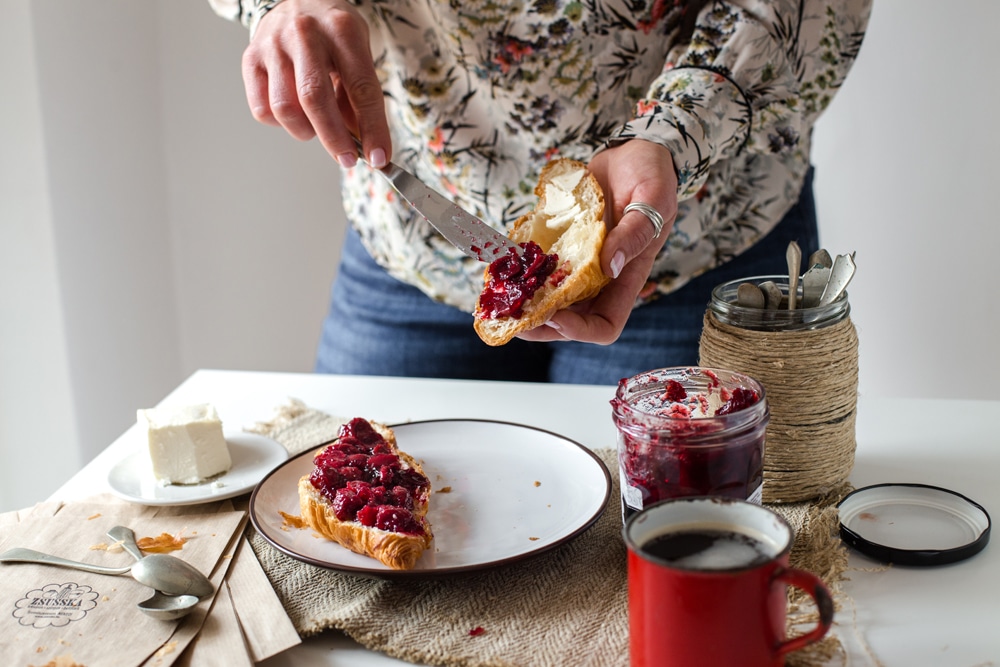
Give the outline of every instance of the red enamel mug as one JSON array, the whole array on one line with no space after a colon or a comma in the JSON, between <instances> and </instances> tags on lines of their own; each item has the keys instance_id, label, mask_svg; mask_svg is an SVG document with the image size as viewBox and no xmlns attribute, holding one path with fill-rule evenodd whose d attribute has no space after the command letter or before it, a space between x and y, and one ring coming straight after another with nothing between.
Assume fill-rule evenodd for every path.
<instances>
[{"instance_id":1,"label":"red enamel mug","mask_svg":"<svg viewBox=\"0 0 1000 667\"><path fill-rule=\"evenodd\" d=\"M623 531L628 550L630 661L631 667L783 667L786 654L820 640L829 630L835 612L831 595L821 580L811 573L787 567L794 533L783 517L762 506L739 500L717 497L692 497L667 500L649 506L628 519ZM802 589L812 597L820 614L817 626L804 634L787 639L785 629L788 584Z\"/></svg>"}]
</instances>

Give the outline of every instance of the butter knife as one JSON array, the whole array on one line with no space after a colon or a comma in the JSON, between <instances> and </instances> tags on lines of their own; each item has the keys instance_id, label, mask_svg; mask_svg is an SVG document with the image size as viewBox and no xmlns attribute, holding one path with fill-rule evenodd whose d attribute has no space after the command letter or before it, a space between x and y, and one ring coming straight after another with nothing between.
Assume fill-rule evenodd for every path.
<instances>
[{"instance_id":1,"label":"butter knife","mask_svg":"<svg viewBox=\"0 0 1000 667\"><path fill-rule=\"evenodd\" d=\"M480 219L455 204L422 182L418 178L395 163L390 162L384 169L372 169L378 172L387 180L394 190L450 242L467 255L482 262L490 263L512 251L520 258L524 251L511 239L492 228ZM355 137L362 161L367 165L360 143Z\"/></svg>"}]
</instances>

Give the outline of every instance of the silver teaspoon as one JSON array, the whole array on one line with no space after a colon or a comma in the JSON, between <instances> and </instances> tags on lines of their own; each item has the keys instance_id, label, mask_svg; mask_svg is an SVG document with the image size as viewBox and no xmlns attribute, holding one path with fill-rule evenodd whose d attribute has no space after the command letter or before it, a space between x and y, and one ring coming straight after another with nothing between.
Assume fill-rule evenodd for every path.
<instances>
[{"instance_id":1,"label":"silver teaspoon","mask_svg":"<svg viewBox=\"0 0 1000 667\"><path fill-rule=\"evenodd\" d=\"M781 290L775 282L769 280L760 283L759 287L765 298L765 309L770 310L775 310L779 308L783 298Z\"/></svg>"},{"instance_id":2,"label":"silver teaspoon","mask_svg":"<svg viewBox=\"0 0 1000 667\"><path fill-rule=\"evenodd\" d=\"M810 308L818 306L820 299L829 279L833 262L828 250L820 249L811 254L808 260L808 268L802 278L802 308Z\"/></svg>"},{"instance_id":3,"label":"silver teaspoon","mask_svg":"<svg viewBox=\"0 0 1000 667\"><path fill-rule=\"evenodd\" d=\"M165 554L155 554L144 555L138 547L132 530L123 526L117 526L108 531L108 536L115 540L120 541L127 552L138 561L131 568L133 577L141 583L168 595L194 595L200 598L213 594L214 587L205 575L184 560Z\"/></svg>"},{"instance_id":4,"label":"silver teaspoon","mask_svg":"<svg viewBox=\"0 0 1000 667\"><path fill-rule=\"evenodd\" d=\"M737 289L737 305L744 308L763 309L765 306L765 295L757 286L751 283L741 283Z\"/></svg>"},{"instance_id":5,"label":"silver teaspoon","mask_svg":"<svg viewBox=\"0 0 1000 667\"><path fill-rule=\"evenodd\" d=\"M199 598L193 595L166 595L156 590L153 596L136 604L138 609L150 616L159 620L168 621L176 620L190 613L199 602Z\"/></svg>"},{"instance_id":6,"label":"silver teaspoon","mask_svg":"<svg viewBox=\"0 0 1000 667\"><path fill-rule=\"evenodd\" d=\"M190 613L199 601L199 597L195 595L184 594L180 595L170 595L156 590L151 597L138 603L137 608L144 613L159 620L168 621L176 620ZM143 560L145 556L137 544L133 530L123 526L115 526L106 533L110 538L121 543L124 549L138 562Z\"/></svg>"},{"instance_id":7,"label":"silver teaspoon","mask_svg":"<svg viewBox=\"0 0 1000 667\"><path fill-rule=\"evenodd\" d=\"M161 554L152 554L131 566L121 567L107 567L66 559L26 548L14 548L0 554L0 562L26 562L46 564L100 574L119 575L130 572L136 580L145 585L171 595L192 594L201 597L211 594L214 589L210 581L195 568L181 559Z\"/></svg>"},{"instance_id":8,"label":"silver teaspoon","mask_svg":"<svg viewBox=\"0 0 1000 667\"><path fill-rule=\"evenodd\" d=\"M125 574L131 570L133 566L119 567L108 567L71 560L25 548L11 548L0 555L0 562L20 562L39 563L68 568L100 574L116 575Z\"/></svg>"},{"instance_id":9,"label":"silver teaspoon","mask_svg":"<svg viewBox=\"0 0 1000 667\"><path fill-rule=\"evenodd\" d=\"M802 278L802 301L801 306L804 308L811 308L817 306L829 280L832 268L826 267L818 263L811 266L805 273Z\"/></svg>"},{"instance_id":10,"label":"silver teaspoon","mask_svg":"<svg viewBox=\"0 0 1000 667\"><path fill-rule=\"evenodd\" d=\"M838 255L835 260L830 276L829 280L823 293L819 300L819 306L828 305L837 299L843 294L854 275L856 271L856 265L852 254L850 255Z\"/></svg>"},{"instance_id":11,"label":"silver teaspoon","mask_svg":"<svg viewBox=\"0 0 1000 667\"><path fill-rule=\"evenodd\" d=\"M827 250L821 248L811 254L808 260L809 266L814 266L818 264L826 268L832 268L833 260L831 256Z\"/></svg>"},{"instance_id":12,"label":"silver teaspoon","mask_svg":"<svg viewBox=\"0 0 1000 667\"><path fill-rule=\"evenodd\" d=\"M786 251L786 259L788 271L789 286L788 301L788 310L795 310L797 302L798 294L799 273L801 266L802 253L800 248L795 241L791 241Z\"/></svg>"}]
</instances>

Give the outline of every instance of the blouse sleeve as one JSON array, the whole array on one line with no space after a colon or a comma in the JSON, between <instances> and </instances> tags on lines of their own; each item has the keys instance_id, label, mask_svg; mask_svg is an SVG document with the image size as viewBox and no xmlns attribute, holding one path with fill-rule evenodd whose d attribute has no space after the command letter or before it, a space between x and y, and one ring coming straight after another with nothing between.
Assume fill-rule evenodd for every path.
<instances>
[{"instance_id":1,"label":"blouse sleeve","mask_svg":"<svg viewBox=\"0 0 1000 667\"><path fill-rule=\"evenodd\" d=\"M670 50L666 65L637 106L634 119L614 132L609 143L635 138L651 140L670 148L678 174L678 195L681 200L694 195L704 183L713 164L744 151L771 154L797 151L800 137L807 134L843 82L860 49L871 8L871 0L732 0L709 2L699 14L691 40Z\"/></svg>"},{"instance_id":2,"label":"blouse sleeve","mask_svg":"<svg viewBox=\"0 0 1000 667\"><path fill-rule=\"evenodd\" d=\"M224 18L233 21L237 21L248 28L252 37L262 17L282 0L207 0L215 13Z\"/></svg>"}]
</instances>

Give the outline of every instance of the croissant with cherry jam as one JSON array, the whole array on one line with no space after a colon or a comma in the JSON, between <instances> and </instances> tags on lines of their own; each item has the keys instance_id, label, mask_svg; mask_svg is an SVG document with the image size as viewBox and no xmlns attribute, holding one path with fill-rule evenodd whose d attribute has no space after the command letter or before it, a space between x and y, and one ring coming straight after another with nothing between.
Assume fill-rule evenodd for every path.
<instances>
[{"instance_id":1,"label":"croissant with cherry jam","mask_svg":"<svg viewBox=\"0 0 1000 667\"><path fill-rule=\"evenodd\" d=\"M340 428L339 438L316 453L312 472L300 479L298 488L302 518L319 534L357 553L374 558L392 569L412 569L434 537L426 517L431 490L429 481L417 461L398 448L393 431L388 426L356 417Z\"/></svg>"}]
</instances>

